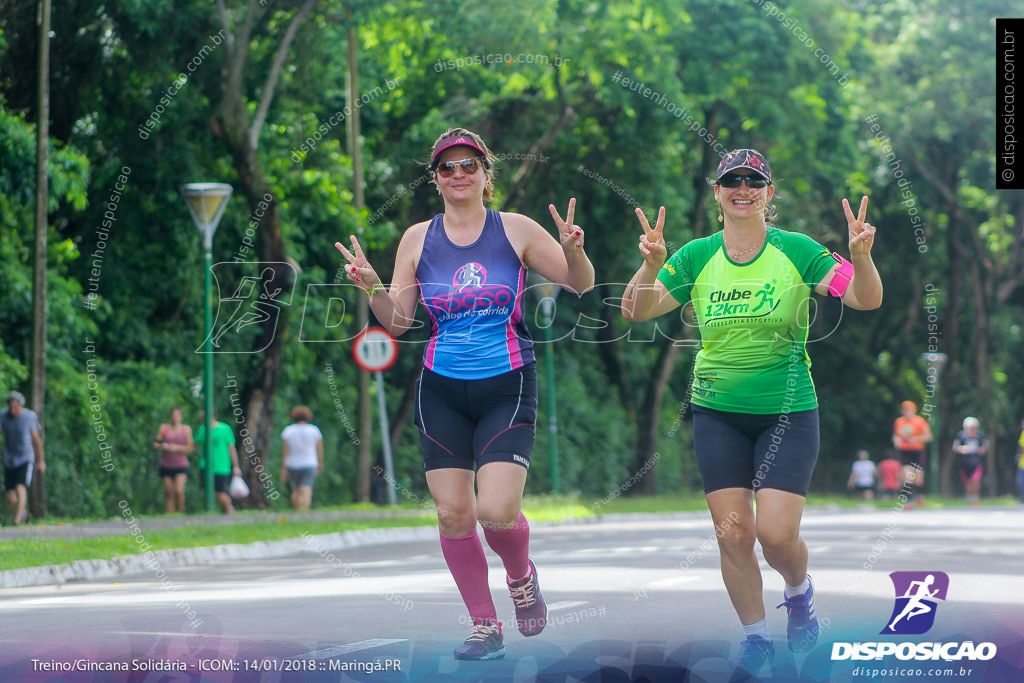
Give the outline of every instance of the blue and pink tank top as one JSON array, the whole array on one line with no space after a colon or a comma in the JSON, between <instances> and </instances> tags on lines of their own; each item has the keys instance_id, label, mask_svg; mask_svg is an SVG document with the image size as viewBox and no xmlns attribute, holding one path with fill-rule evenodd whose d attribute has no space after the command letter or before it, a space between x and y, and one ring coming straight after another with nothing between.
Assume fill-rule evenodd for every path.
<instances>
[{"instance_id":1,"label":"blue and pink tank top","mask_svg":"<svg viewBox=\"0 0 1024 683\"><path fill-rule=\"evenodd\" d=\"M452 244L445 232L442 214L435 216L428 227L416 273L422 299L431 322L431 335L424 353L424 367L444 376L460 379L479 379L491 377L517 369L535 361L532 340L524 321L522 301L526 270L508 239L499 212L489 209L481 236L472 245L462 246Z\"/></svg>"}]
</instances>

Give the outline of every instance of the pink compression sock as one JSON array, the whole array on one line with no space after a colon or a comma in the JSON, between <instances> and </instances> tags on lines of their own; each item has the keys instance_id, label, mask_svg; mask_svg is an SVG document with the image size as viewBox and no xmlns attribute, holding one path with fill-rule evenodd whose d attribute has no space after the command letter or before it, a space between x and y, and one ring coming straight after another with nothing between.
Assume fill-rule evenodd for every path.
<instances>
[{"instance_id":1,"label":"pink compression sock","mask_svg":"<svg viewBox=\"0 0 1024 683\"><path fill-rule=\"evenodd\" d=\"M452 538L440 533L440 543L446 562L472 618L497 620L495 607L492 601L487 578L488 568L483 546L478 534L474 528L473 533L464 537Z\"/></svg>"},{"instance_id":2,"label":"pink compression sock","mask_svg":"<svg viewBox=\"0 0 1024 683\"><path fill-rule=\"evenodd\" d=\"M512 524L511 528L499 529L484 528L484 534L488 544L501 558L510 579L515 580L523 578L531 571L528 561L529 541L529 525L527 520L521 512L516 522Z\"/></svg>"}]
</instances>

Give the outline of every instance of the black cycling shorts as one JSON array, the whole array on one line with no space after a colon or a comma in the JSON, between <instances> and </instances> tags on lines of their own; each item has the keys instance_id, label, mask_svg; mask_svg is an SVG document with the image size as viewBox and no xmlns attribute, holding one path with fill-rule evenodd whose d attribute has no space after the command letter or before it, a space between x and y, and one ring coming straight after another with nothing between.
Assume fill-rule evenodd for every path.
<instances>
[{"instance_id":1,"label":"black cycling shorts","mask_svg":"<svg viewBox=\"0 0 1024 683\"><path fill-rule=\"evenodd\" d=\"M538 394L535 364L531 363L521 368L489 378L470 380L456 379L441 375L425 368L417 382L415 408L415 422L420 431L425 470L448 468L472 469L491 462L513 462L528 469L535 440Z\"/></svg>"},{"instance_id":2,"label":"black cycling shorts","mask_svg":"<svg viewBox=\"0 0 1024 683\"><path fill-rule=\"evenodd\" d=\"M694 443L698 465L703 479L705 493L727 488L743 488L753 490L764 488L778 489L806 497L819 448L818 409L766 415L729 412L693 405Z\"/></svg>"}]
</instances>

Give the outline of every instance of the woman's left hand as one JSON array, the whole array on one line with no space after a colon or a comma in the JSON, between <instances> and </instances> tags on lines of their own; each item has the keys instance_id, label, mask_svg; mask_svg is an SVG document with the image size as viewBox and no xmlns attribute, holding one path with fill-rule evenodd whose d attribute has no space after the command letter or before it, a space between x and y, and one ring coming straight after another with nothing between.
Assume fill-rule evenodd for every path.
<instances>
[{"instance_id":1,"label":"woman's left hand","mask_svg":"<svg viewBox=\"0 0 1024 683\"><path fill-rule=\"evenodd\" d=\"M559 240L564 251L568 254L581 252L583 250L584 238L584 234L581 228L573 224L573 220L575 207L575 198L571 198L569 202L566 218L564 222L553 204L549 205L549 210L556 223L559 231Z\"/></svg>"},{"instance_id":2,"label":"woman's left hand","mask_svg":"<svg viewBox=\"0 0 1024 683\"><path fill-rule=\"evenodd\" d=\"M849 243L851 258L870 255L870 251L873 243L876 229L865 221L868 197L863 195L858 214L855 218L848 201L844 198L842 202L845 214L848 221Z\"/></svg>"}]
</instances>

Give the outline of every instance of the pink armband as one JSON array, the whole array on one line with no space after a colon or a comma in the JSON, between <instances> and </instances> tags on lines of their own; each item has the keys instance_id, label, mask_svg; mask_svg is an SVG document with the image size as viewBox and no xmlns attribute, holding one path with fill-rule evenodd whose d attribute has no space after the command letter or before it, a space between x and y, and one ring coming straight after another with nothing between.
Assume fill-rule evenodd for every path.
<instances>
[{"instance_id":1,"label":"pink armband","mask_svg":"<svg viewBox=\"0 0 1024 683\"><path fill-rule=\"evenodd\" d=\"M847 289L854 275L854 267L852 263L848 261L837 253L833 252L832 257L839 263L839 267L828 286L828 290L831 295L837 298L841 298Z\"/></svg>"}]
</instances>

